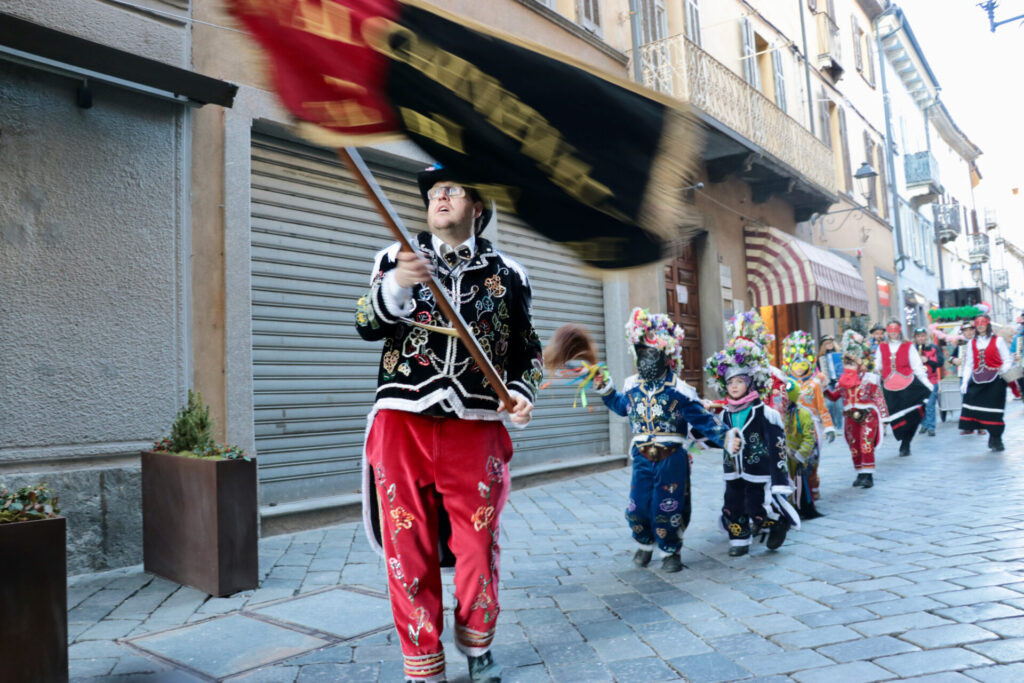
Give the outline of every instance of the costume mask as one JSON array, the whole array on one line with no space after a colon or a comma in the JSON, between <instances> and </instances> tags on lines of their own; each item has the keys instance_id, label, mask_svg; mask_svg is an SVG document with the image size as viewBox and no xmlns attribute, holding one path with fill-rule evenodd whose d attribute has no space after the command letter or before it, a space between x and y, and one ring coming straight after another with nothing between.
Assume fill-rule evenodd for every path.
<instances>
[{"instance_id":1,"label":"costume mask","mask_svg":"<svg viewBox=\"0 0 1024 683\"><path fill-rule=\"evenodd\" d=\"M662 352L655 348L644 345L637 345L636 348L638 373L644 382L652 383L660 380L665 376L667 369L667 360Z\"/></svg>"},{"instance_id":2,"label":"costume mask","mask_svg":"<svg viewBox=\"0 0 1024 683\"><path fill-rule=\"evenodd\" d=\"M805 359L801 359L793 362L790 367L793 375L798 378L803 378L810 372L810 363Z\"/></svg>"}]
</instances>

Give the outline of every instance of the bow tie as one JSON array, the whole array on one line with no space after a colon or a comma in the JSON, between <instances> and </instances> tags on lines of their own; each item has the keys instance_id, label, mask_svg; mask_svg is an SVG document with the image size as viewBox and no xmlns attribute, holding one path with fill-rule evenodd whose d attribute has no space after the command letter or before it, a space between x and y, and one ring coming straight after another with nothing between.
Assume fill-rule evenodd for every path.
<instances>
[{"instance_id":1,"label":"bow tie","mask_svg":"<svg viewBox=\"0 0 1024 683\"><path fill-rule=\"evenodd\" d=\"M454 249L449 248L442 256L448 265L453 268L461 261L467 261L472 258L473 254L472 250L467 246L464 245Z\"/></svg>"}]
</instances>

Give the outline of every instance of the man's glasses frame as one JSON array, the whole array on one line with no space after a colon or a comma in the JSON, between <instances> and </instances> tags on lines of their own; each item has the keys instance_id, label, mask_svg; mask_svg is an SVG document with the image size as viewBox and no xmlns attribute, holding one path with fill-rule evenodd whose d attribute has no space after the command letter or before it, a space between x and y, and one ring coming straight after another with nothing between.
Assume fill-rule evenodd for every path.
<instances>
[{"instance_id":1,"label":"man's glasses frame","mask_svg":"<svg viewBox=\"0 0 1024 683\"><path fill-rule=\"evenodd\" d=\"M432 201L438 199L443 195L452 198L461 197L467 195L466 190L464 187L456 185L452 185L448 186L439 186L433 187L427 191L427 198Z\"/></svg>"}]
</instances>

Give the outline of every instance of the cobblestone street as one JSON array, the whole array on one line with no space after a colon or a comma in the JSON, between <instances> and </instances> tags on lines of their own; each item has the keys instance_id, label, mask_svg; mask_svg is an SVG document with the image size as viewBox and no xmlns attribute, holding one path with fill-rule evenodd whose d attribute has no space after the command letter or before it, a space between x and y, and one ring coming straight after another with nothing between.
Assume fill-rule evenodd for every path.
<instances>
[{"instance_id":1,"label":"cobblestone street","mask_svg":"<svg viewBox=\"0 0 1024 683\"><path fill-rule=\"evenodd\" d=\"M630 477L626 468L513 492L503 515L501 614L495 650L507 683L532 682L796 680L802 683L852 683L886 680L1018 682L1024 680L1024 461L1024 411L1019 401L1009 401L1005 453L990 453L982 436L959 436L955 422L940 424L936 437L917 436L911 458L899 458L891 436L880 451L874 489L851 488L855 476L842 438L825 448L821 465L823 518L807 522L775 553L756 543L748 557L728 558L726 540L715 525L722 493L718 450L696 455L693 522L686 534L681 574L664 574L657 559L644 571L632 567L634 546L622 516ZM219 600L144 573L140 567L72 578L69 588L71 677L79 681L182 681L217 680L273 682L402 681L401 653L391 631L383 565L369 548L357 523L266 539L260 543L262 582L260 589ZM466 662L454 647L446 630L449 681L468 681Z\"/></svg>"}]
</instances>

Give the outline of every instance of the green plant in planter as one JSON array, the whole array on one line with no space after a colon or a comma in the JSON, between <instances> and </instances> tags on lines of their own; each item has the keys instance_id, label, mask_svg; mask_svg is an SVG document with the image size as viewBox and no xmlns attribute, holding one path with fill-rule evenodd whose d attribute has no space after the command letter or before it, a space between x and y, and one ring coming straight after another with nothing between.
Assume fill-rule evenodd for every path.
<instances>
[{"instance_id":1,"label":"green plant in planter","mask_svg":"<svg viewBox=\"0 0 1024 683\"><path fill-rule=\"evenodd\" d=\"M247 461L252 460L240 447L217 444L212 437L214 423L209 414L209 408L203 404L201 393L189 390L187 404L178 413L171 427L171 435L154 443L153 451L173 454L185 457L208 459L239 459Z\"/></svg>"},{"instance_id":2,"label":"green plant in planter","mask_svg":"<svg viewBox=\"0 0 1024 683\"><path fill-rule=\"evenodd\" d=\"M58 498L54 491L43 484L39 484L35 486L24 487L12 493L5 488L0 489L0 524L43 519L56 517L59 513Z\"/></svg>"}]
</instances>

